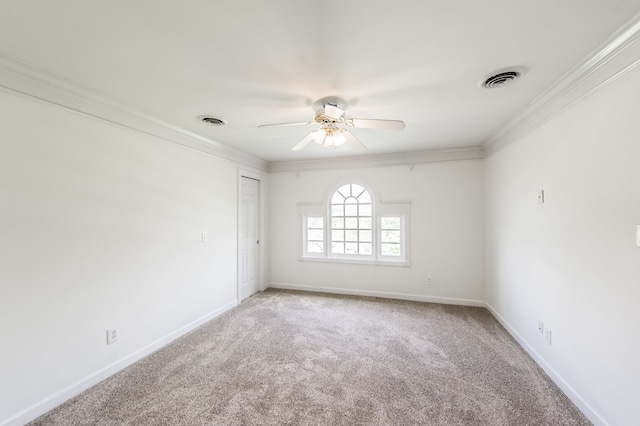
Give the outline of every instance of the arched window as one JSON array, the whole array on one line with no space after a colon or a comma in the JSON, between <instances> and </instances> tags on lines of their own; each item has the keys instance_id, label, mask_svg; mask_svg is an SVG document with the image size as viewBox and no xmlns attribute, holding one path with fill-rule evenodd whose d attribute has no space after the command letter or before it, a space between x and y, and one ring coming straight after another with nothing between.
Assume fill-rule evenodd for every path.
<instances>
[{"instance_id":1,"label":"arched window","mask_svg":"<svg viewBox=\"0 0 640 426\"><path fill-rule=\"evenodd\" d=\"M300 260L339 262L409 266L409 225L410 201L383 203L374 195L373 188L351 181L333 188L324 203L300 203L298 206L302 227Z\"/></svg>"},{"instance_id":2,"label":"arched window","mask_svg":"<svg viewBox=\"0 0 640 426\"><path fill-rule=\"evenodd\" d=\"M358 184L351 183L341 186L336 190L331 198L331 205L330 209L331 219L331 254L361 255L368 256L373 255L373 206L371 196L367 190Z\"/></svg>"}]
</instances>

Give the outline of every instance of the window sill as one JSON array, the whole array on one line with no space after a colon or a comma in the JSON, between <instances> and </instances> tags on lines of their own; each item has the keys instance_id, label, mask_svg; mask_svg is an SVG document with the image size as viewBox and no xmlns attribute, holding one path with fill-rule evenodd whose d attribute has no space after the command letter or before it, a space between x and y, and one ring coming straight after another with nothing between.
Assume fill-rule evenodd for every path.
<instances>
[{"instance_id":1,"label":"window sill","mask_svg":"<svg viewBox=\"0 0 640 426\"><path fill-rule=\"evenodd\" d=\"M301 256L298 261L309 262L331 263L346 264L355 264L366 265L385 266L406 267L410 267L410 261L406 260L369 259L364 259L344 257L339 257Z\"/></svg>"}]
</instances>

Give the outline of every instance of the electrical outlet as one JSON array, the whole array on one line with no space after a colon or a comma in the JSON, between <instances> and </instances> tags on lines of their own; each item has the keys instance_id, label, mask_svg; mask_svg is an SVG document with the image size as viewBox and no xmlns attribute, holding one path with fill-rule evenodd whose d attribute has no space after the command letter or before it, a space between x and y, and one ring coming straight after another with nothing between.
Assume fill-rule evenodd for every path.
<instances>
[{"instance_id":1,"label":"electrical outlet","mask_svg":"<svg viewBox=\"0 0 640 426\"><path fill-rule=\"evenodd\" d=\"M107 345L108 345L112 344L119 340L119 336L118 330L117 328L107 329Z\"/></svg>"},{"instance_id":2,"label":"electrical outlet","mask_svg":"<svg viewBox=\"0 0 640 426\"><path fill-rule=\"evenodd\" d=\"M538 330L540 334L544 334L544 325L543 321L538 321Z\"/></svg>"},{"instance_id":3,"label":"electrical outlet","mask_svg":"<svg viewBox=\"0 0 640 426\"><path fill-rule=\"evenodd\" d=\"M552 345L552 334L551 330L547 330L545 336L547 341L549 345Z\"/></svg>"},{"instance_id":4,"label":"electrical outlet","mask_svg":"<svg viewBox=\"0 0 640 426\"><path fill-rule=\"evenodd\" d=\"M207 234L206 232L202 232L202 242L207 242L208 238Z\"/></svg>"},{"instance_id":5,"label":"electrical outlet","mask_svg":"<svg viewBox=\"0 0 640 426\"><path fill-rule=\"evenodd\" d=\"M427 276L427 282L426 280L427 285L432 285L433 283L432 276Z\"/></svg>"}]
</instances>

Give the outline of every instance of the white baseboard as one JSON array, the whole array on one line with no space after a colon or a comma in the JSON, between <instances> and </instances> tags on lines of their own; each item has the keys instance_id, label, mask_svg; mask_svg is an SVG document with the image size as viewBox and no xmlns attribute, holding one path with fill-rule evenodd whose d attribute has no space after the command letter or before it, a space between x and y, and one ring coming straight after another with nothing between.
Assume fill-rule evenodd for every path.
<instances>
[{"instance_id":1,"label":"white baseboard","mask_svg":"<svg viewBox=\"0 0 640 426\"><path fill-rule=\"evenodd\" d=\"M233 301L163 337L111 364L77 381L11 417L0 422L1 426L21 426L33 420L49 411L121 370L152 353L203 324L217 317L238 305L238 300Z\"/></svg>"},{"instance_id":2,"label":"white baseboard","mask_svg":"<svg viewBox=\"0 0 640 426\"><path fill-rule=\"evenodd\" d=\"M426 302L444 304L469 306L480 307L485 307L485 302L481 300L466 299L442 297L417 295L412 294L370 291L330 287L314 286L310 286L271 282L267 286L271 288L314 292L340 294L395 299L404 300Z\"/></svg>"},{"instance_id":3,"label":"white baseboard","mask_svg":"<svg viewBox=\"0 0 640 426\"><path fill-rule=\"evenodd\" d=\"M359 290L329 287L307 286L272 282L267 284L267 288L271 288L364 296L468 306L486 307L491 313L567 396L595 426L607 426L608 424L564 379L489 303L479 300L426 296L398 293ZM237 299L158 340L74 383L0 423L3 426L18 426L23 425L49 411L119 371L150 354L201 325L217 317L238 305Z\"/></svg>"},{"instance_id":4,"label":"white baseboard","mask_svg":"<svg viewBox=\"0 0 640 426\"><path fill-rule=\"evenodd\" d=\"M546 373L551 379L580 410L595 426L607 426L609 423L605 421L601 415L588 404L580 394L576 392L573 388L517 331L502 317L490 303L485 302L485 306L490 312L514 338Z\"/></svg>"}]
</instances>

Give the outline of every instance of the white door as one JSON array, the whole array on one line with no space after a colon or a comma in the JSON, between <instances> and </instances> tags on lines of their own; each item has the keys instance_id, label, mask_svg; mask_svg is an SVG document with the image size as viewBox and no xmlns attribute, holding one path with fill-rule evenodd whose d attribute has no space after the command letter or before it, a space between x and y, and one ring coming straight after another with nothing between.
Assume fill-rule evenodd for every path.
<instances>
[{"instance_id":1,"label":"white door","mask_svg":"<svg viewBox=\"0 0 640 426\"><path fill-rule=\"evenodd\" d=\"M240 247L239 270L239 295L241 301L258 291L258 273L259 269L258 264L259 258L258 254L259 236L259 182L260 181L242 176L241 181L240 226L239 232L240 236L239 241Z\"/></svg>"}]
</instances>

